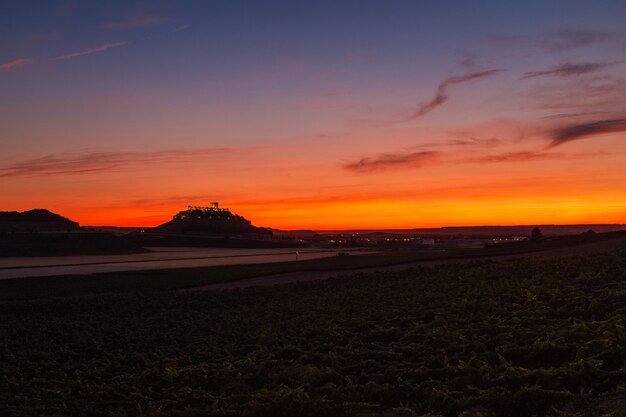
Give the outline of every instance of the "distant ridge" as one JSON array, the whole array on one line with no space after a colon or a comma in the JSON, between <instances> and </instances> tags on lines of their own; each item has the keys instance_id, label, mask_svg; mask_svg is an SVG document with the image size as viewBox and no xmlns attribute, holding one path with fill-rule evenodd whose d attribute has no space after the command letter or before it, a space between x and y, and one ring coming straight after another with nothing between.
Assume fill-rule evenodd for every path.
<instances>
[{"instance_id":1,"label":"distant ridge","mask_svg":"<svg viewBox=\"0 0 626 417\"><path fill-rule=\"evenodd\" d=\"M35 209L23 212L0 212L0 257L31 256L101 255L108 254L124 254L148 252L144 248L119 237L111 233L89 231L80 228L79 223L45 209Z\"/></svg>"},{"instance_id":2,"label":"distant ridge","mask_svg":"<svg viewBox=\"0 0 626 417\"><path fill-rule=\"evenodd\" d=\"M45 231L62 231L75 230L80 227L79 223L45 209L35 209L23 212L11 211L6 211L0 212L0 231L22 232Z\"/></svg>"},{"instance_id":3,"label":"distant ridge","mask_svg":"<svg viewBox=\"0 0 626 417\"><path fill-rule=\"evenodd\" d=\"M436 228L392 229L377 230L373 229L335 230L319 231L315 231L319 234L381 234L404 235L429 236L437 237L456 236L484 237L528 236L534 227L538 227L544 236L576 235L591 230L598 233L603 233L624 230L626 230L626 224L586 224L564 225L540 225L493 226L448 226Z\"/></svg>"},{"instance_id":4,"label":"distant ridge","mask_svg":"<svg viewBox=\"0 0 626 417\"><path fill-rule=\"evenodd\" d=\"M443 235L482 235L499 236L520 235L525 236L529 235L533 228L539 227L543 235L550 236L579 234L587 231L592 230L598 233L602 233L622 230L626 229L626 225L620 224L581 224L577 225L530 225L508 226L478 226L456 227L444 227L437 229L412 229L416 232L423 233L439 233Z\"/></svg>"}]
</instances>

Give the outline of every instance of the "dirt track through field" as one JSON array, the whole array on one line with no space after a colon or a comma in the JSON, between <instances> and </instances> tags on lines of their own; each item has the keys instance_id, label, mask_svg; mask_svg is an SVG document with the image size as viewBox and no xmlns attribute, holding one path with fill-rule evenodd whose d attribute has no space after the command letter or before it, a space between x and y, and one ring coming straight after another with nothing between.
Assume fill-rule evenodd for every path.
<instances>
[{"instance_id":1,"label":"dirt track through field","mask_svg":"<svg viewBox=\"0 0 626 417\"><path fill-rule=\"evenodd\" d=\"M451 258L421 261L385 266L362 268L350 270L318 271L306 271L294 272L263 276L185 289L185 291L230 290L230 289L287 284L287 283L313 281L352 275L360 273L372 273L380 271L396 271L409 269L415 267L432 267L438 265L457 263L466 263L484 260L506 260L530 257L560 257L599 252L621 248L626 250L626 238L618 238L609 240L556 249L551 249L543 251L509 255L489 256L465 258Z\"/></svg>"},{"instance_id":2,"label":"dirt track through field","mask_svg":"<svg viewBox=\"0 0 626 417\"><path fill-rule=\"evenodd\" d=\"M296 251L288 248L272 249L186 248L152 248L151 252L138 254L122 255L75 256L59 257L6 258L0 259L0 280L5 279L41 276L68 275L79 275L112 272L202 267L228 265L283 262L292 261L297 257L301 260L308 260L334 256L341 251L333 249L300 249ZM372 252L365 250L347 250L353 255L357 255Z\"/></svg>"}]
</instances>

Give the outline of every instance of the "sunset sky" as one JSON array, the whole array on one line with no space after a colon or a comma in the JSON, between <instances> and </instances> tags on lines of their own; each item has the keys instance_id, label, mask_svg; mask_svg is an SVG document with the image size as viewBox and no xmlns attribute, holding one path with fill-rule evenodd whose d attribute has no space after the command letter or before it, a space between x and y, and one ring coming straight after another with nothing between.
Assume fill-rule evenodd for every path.
<instances>
[{"instance_id":1,"label":"sunset sky","mask_svg":"<svg viewBox=\"0 0 626 417\"><path fill-rule=\"evenodd\" d=\"M165 222L189 204L202 205L215 200L259 226L295 229L397 228L500 224L626 223L626 0L562 1L227 1L29 1L4 2L0 7L0 210L49 209L86 225L152 226Z\"/></svg>"}]
</instances>

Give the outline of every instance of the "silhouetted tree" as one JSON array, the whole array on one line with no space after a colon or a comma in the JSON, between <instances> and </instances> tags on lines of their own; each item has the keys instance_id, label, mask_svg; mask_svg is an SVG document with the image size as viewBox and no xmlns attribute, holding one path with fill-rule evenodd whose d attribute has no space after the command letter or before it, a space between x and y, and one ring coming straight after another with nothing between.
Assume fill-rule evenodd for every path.
<instances>
[{"instance_id":1,"label":"silhouetted tree","mask_svg":"<svg viewBox=\"0 0 626 417\"><path fill-rule=\"evenodd\" d=\"M537 241L542 239L543 237L543 235L541 231L538 227L536 227L532 229L530 236L530 241Z\"/></svg>"}]
</instances>

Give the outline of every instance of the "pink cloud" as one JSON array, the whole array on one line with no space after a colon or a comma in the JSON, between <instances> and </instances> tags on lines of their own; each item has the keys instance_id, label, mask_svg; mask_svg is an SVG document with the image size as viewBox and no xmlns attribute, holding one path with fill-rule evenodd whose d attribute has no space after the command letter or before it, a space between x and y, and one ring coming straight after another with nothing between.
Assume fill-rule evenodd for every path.
<instances>
[{"instance_id":1,"label":"pink cloud","mask_svg":"<svg viewBox=\"0 0 626 417\"><path fill-rule=\"evenodd\" d=\"M57 57L57 59L70 59L99 52L101 52L106 50L123 46L129 43L128 41L123 41L119 42L107 43L94 48L88 48L84 50L77 52L64 54Z\"/></svg>"},{"instance_id":2,"label":"pink cloud","mask_svg":"<svg viewBox=\"0 0 626 417\"><path fill-rule=\"evenodd\" d=\"M133 17L123 20L115 22L108 22L101 25L101 29L114 30L122 30L129 29L146 26L153 25L161 23L164 19L160 17L152 15L143 15L141 16Z\"/></svg>"},{"instance_id":3,"label":"pink cloud","mask_svg":"<svg viewBox=\"0 0 626 417\"><path fill-rule=\"evenodd\" d=\"M8 62L2 63L0 63L0 71L12 69L29 63L32 62L28 59L24 59L20 58Z\"/></svg>"},{"instance_id":4,"label":"pink cloud","mask_svg":"<svg viewBox=\"0 0 626 417\"><path fill-rule=\"evenodd\" d=\"M189 24L183 24L185 25L180 25L173 29L173 32L177 32L186 30L190 28L192 26Z\"/></svg>"}]
</instances>

